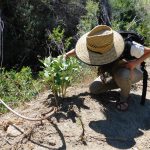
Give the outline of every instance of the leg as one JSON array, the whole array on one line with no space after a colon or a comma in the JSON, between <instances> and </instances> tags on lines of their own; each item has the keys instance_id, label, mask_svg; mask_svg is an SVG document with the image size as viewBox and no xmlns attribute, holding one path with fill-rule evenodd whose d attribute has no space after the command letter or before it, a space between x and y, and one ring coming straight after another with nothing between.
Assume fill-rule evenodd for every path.
<instances>
[{"instance_id":1,"label":"leg","mask_svg":"<svg viewBox=\"0 0 150 150\"><path fill-rule=\"evenodd\" d=\"M106 83L103 83L100 78L101 77L99 77L95 79L90 85L89 89L92 94L98 94L108 91L112 89L114 89L118 88L117 84L115 82L111 77L106 79Z\"/></svg>"},{"instance_id":2,"label":"leg","mask_svg":"<svg viewBox=\"0 0 150 150\"><path fill-rule=\"evenodd\" d=\"M117 108L120 110L126 110L128 108L128 104L127 101L130 93L131 87L132 84L137 82L141 80L143 76L142 72L136 69L134 69L133 74L133 79L131 80L130 70L125 68L121 68L117 70L114 74L114 78L116 82L117 85L119 85L117 86L121 88L120 98L120 102L118 104Z\"/></svg>"}]
</instances>

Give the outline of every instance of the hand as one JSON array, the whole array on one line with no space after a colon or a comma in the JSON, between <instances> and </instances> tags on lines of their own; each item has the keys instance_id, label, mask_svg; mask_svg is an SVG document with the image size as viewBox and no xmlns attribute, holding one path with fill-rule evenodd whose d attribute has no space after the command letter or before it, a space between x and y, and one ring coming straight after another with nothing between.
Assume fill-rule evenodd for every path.
<instances>
[{"instance_id":1,"label":"hand","mask_svg":"<svg viewBox=\"0 0 150 150\"><path fill-rule=\"evenodd\" d=\"M130 76L132 80L134 77L134 72L133 71L138 64L139 63L135 60L131 60L133 61L129 61L125 63L124 62L124 67L128 68L130 71Z\"/></svg>"},{"instance_id":2,"label":"hand","mask_svg":"<svg viewBox=\"0 0 150 150\"><path fill-rule=\"evenodd\" d=\"M69 56L65 53L64 55L63 53L63 58L66 60L68 57Z\"/></svg>"},{"instance_id":3,"label":"hand","mask_svg":"<svg viewBox=\"0 0 150 150\"><path fill-rule=\"evenodd\" d=\"M135 68L138 64L136 60L131 60L133 61L129 61L125 63L124 62L124 67L125 67L131 70L134 70Z\"/></svg>"}]
</instances>

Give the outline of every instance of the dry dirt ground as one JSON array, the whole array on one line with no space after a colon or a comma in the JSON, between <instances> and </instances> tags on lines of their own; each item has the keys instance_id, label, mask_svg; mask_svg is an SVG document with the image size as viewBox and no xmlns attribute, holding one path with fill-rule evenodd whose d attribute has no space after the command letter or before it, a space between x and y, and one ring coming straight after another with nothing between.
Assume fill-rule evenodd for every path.
<instances>
[{"instance_id":1,"label":"dry dirt ground","mask_svg":"<svg viewBox=\"0 0 150 150\"><path fill-rule=\"evenodd\" d=\"M114 150L119 149L142 150L150 150L150 88L148 85L147 98L145 106L141 106L140 103L142 86L141 82L138 83L136 89L132 90L131 94L129 110L126 112L120 112L115 109L115 102L118 97L118 91L114 91L110 92L97 96L92 96L88 91L88 85L90 81L87 81L86 83L71 87L68 90L67 97L63 101L63 105L60 110L60 111L51 116L49 119L42 122L33 122L27 121L17 117L13 114L9 113L0 116L0 121L5 127L0 126L0 150L66 150ZM39 117L43 113L48 112L51 108L47 103L50 99L50 91L46 91L39 94L37 98L30 102L22 104L16 111L26 116L31 117ZM7 126L8 121L11 121L11 125ZM148 84L149 86L150 80Z\"/></svg>"}]
</instances>

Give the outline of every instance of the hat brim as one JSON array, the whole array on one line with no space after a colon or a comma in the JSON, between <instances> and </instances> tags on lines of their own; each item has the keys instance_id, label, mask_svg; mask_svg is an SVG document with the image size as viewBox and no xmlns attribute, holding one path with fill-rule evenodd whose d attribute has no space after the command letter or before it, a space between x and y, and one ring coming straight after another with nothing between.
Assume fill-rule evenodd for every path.
<instances>
[{"instance_id":1,"label":"hat brim","mask_svg":"<svg viewBox=\"0 0 150 150\"><path fill-rule=\"evenodd\" d=\"M83 62L89 65L93 65L97 66L106 64L110 63L114 61L118 58L119 58L122 53L124 49L124 41L122 37L118 32L114 31L113 30L114 40L114 44L113 48L109 51L105 53L102 54L88 50L86 42L86 38L89 33L84 34L77 42L75 49L75 52L78 58Z\"/></svg>"}]
</instances>

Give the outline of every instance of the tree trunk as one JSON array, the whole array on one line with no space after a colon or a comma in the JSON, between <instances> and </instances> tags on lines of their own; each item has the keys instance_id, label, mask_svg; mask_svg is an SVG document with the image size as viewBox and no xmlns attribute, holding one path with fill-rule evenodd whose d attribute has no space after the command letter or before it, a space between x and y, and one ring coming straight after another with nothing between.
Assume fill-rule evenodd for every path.
<instances>
[{"instance_id":1,"label":"tree trunk","mask_svg":"<svg viewBox=\"0 0 150 150\"><path fill-rule=\"evenodd\" d=\"M2 4L1 0L0 1L0 69L2 67L3 59L3 25L4 27L1 17L2 8Z\"/></svg>"},{"instance_id":2,"label":"tree trunk","mask_svg":"<svg viewBox=\"0 0 150 150\"><path fill-rule=\"evenodd\" d=\"M103 24L106 25L111 26L111 7L109 3L109 0L100 0L99 3L100 12L98 20L99 22L99 24Z\"/></svg>"}]
</instances>

